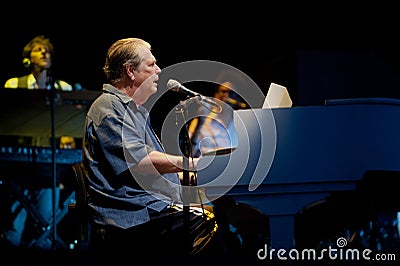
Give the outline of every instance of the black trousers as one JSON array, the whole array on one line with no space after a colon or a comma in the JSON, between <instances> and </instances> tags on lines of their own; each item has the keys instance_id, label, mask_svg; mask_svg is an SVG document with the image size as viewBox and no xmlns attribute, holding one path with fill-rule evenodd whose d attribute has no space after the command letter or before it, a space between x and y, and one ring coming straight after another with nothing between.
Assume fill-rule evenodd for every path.
<instances>
[{"instance_id":1,"label":"black trousers","mask_svg":"<svg viewBox=\"0 0 400 266\"><path fill-rule=\"evenodd\" d=\"M164 210L159 213L152 213L150 222L127 229L122 229L109 226L92 226L92 232L91 249L97 258L112 259L120 259L147 260L186 257L216 255L223 254L225 249L223 241L219 235L216 222L212 212L208 210L190 209L188 220L184 220L184 210L171 207Z\"/></svg>"}]
</instances>

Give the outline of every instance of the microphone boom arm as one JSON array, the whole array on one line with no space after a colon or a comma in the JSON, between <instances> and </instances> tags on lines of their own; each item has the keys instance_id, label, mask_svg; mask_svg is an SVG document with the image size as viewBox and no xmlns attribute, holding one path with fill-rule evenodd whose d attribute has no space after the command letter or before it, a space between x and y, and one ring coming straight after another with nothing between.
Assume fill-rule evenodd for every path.
<instances>
[{"instance_id":1,"label":"microphone boom arm","mask_svg":"<svg viewBox=\"0 0 400 266\"><path fill-rule=\"evenodd\" d=\"M219 113L223 110L222 109L221 105L219 104L210 97L205 96L186 88L182 84L175 80L171 79L167 82L167 88L173 91L174 91L188 95L189 98L193 98L195 99L205 106L206 108L215 113ZM211 107L207 106L210 105Z\"/></svg>"}]
</instances>

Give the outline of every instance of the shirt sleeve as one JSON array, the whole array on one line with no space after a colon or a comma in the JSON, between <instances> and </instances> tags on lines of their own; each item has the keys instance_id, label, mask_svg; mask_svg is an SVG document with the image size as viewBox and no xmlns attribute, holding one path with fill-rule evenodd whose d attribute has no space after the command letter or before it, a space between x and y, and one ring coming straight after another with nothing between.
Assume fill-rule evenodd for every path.
<instances>
[{"instance_id":1,"label":"shirt sleeve","mask_svg":"<svg viewBox=\"0 0 400 266\"><path fill-rule=\"evenodd\" d=\"M17 88L18 86L18 78L12 78L8 80L5 83L4 88Z\"/></svg>"}]
</instances>

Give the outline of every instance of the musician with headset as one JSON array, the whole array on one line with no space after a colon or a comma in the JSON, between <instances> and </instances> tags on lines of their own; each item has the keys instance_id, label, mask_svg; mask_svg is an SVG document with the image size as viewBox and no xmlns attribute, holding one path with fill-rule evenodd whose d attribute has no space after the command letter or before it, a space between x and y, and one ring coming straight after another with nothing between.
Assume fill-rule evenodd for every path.
<instances>
[{"instance_id":1,"label":"musician with headset","mask_svg":"<svg viewBox=\"0 0 400 266\"><path fill-rule=\"evenodd\" d=\"M29 74L24 76L11 78L6 81L4 87L7 88L15 88L38 89L50 89L52 85L55 89L60 89L64 91L70 91L74 88L68 83L61 80L53 80L51 75L52 59L54 52L54 48L49 39L42 35L34 37L31 41L29 41L23 49L23 63L26 68L30 70Z\"/></svg>"},{"instance_id":2,"label":"musician with headset","mask_svg":"<svg viewBox=\"0 0 400 266\"><path fill-rule=\"evenodd\" d=\"M54 48L49 38L41 35L35 37L27 43L23 49L23 65L31 72L23 76L10 78L5 83L4 88L39 89L50 89L54 88L58 90L68 91L72 91L73 87L68 83L64 81L55 79L51 75L52 59L54 52ZM15 195L10 195L10 209L8 212L7 219L1 241L8 246L22 248L32 245L37 249L48 250L52 248L52 240L48 237L35 239L36 236L28 229L32 230L33 226L29 218L27 211L22 205L20 201L15 198ZM39 214L47 221L51 221L53 214L53 188L51 184L46 184L29 179L29 184L18 184L21 191L36 208ZM49 146L49 140L46 139L44 143L42 140L34 140L30 145L37 145L40 141L40 146ZM54 203L58 207L60 195L60 188L56 187Z\"/></svg>"}]
</instances>

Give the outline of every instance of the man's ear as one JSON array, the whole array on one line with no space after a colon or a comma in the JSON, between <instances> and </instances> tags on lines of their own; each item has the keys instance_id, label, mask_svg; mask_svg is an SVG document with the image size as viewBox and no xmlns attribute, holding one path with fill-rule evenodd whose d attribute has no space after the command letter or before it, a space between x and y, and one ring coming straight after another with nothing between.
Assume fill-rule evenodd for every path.
<instances>
[{"instance_id":1,"label":"man's ear","mask_svg":"<svg viewBox=\"0 0 400 266\"><path fill-rule=\"evenodd\" d=\"M130 79L134 80L135 78L135 72L136 72L134 68L130 65L126 65L125 68L126 72Z\"/></svg>"}]
</instances>

